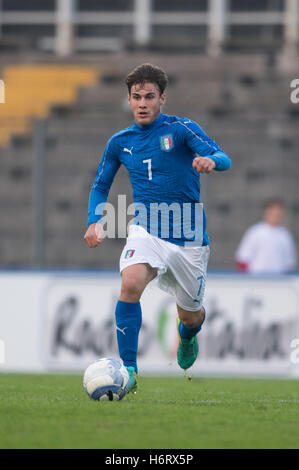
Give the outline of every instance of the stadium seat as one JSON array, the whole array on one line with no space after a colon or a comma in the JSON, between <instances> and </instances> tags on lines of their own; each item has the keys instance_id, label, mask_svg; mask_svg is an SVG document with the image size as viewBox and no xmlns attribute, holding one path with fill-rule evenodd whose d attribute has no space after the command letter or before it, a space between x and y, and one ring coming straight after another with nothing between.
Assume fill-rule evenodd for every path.
<instances>
[{"instance_id":1,"label":"stadium seat","mask_svg":"<svg viewBox=\"0 0 299 470\"><path fill-rule=\"evenodd\" d=\"M0 147L8 145L11 138L14 134L20 134L31 132L32 128L32 119L46 117L54 105L65 105L69 106L75 102L79 87L92 85L96 83L98 79L98 72L95 68L91 67L67 65L68 66L52 65L20 65L16 66L7 66L4 70L3 77L5 85L5 89L6 101L5 106L0 106Z\"/></svg>"}]
</instances>

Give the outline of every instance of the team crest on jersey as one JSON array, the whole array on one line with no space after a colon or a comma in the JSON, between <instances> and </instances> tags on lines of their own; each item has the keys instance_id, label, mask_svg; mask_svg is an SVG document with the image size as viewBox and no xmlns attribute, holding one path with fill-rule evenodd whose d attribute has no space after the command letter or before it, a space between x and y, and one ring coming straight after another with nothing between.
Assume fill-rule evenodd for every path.
<instances>
[{"instance_id":1,"label":"team crest on jersey","mask_svg":"<svg viewBox=\"0 0 299 470\"><path fill-rule=\"evenodd\" d=\"M161 148L164 151L170 151L173 147L173 136L170 134L163 136L160 138Z\"/></svg>"},{"instance_id":2,"label":"team crest on jersey","mask_svg":"<svg viewBox=\"0 0 299 470\"><path fill-rule=\"evenodd\" d=\"M135 252L135 250L127 250L125 255L125 259L131 258L134 254Z\"/></svg>"}]
</instances>

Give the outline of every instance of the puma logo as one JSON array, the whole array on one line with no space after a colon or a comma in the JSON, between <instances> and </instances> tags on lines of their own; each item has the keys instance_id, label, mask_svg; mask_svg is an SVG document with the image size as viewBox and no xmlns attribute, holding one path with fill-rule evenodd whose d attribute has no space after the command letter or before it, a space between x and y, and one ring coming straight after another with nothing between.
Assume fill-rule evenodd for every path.
<instances>
[{"instance_id":1,"label":"puma logo","mask_svg":"<svg viewBox=\"0 0 299 470\"><path fill-rule=\"evenodd\" d=\"M117 326L116 325L116 330L120 331L124 336L126 335L124 330L128 328L129 327L125 327L122 329Z\"/></svg>"},{"instance_id":2,"label":"puma logo","mask_svg":"<svg viewBox=\"0 0 299 470\"><path fill-rule=\"evenodd\" d=\"M125 152L131 153L130 154L132 157L132 152L133 146L132 145L131 149L125 148L122 150Z\"/></svg>"}]
</instances>

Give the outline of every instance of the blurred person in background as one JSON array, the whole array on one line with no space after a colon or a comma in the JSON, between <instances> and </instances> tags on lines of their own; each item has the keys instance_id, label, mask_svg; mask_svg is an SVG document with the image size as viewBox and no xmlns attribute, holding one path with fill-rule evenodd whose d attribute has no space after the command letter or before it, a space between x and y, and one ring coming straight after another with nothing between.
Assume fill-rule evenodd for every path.
<instances>
[{"instance_id":1,"label":"blurred person in background","mask_svg":"<svg viewBox=\"0 0 299 470\"><path fill-rule=\"evenodd\" d=\"M266 203L264 209L263 220L249 228L245 233L235 254L237 269L242 272L255 273L286 273L295 269L297 261L296 248L293 237L289 231L284 225L285 209L285 203L280 199L272 199Z\"/></svg>"}]
</instances>

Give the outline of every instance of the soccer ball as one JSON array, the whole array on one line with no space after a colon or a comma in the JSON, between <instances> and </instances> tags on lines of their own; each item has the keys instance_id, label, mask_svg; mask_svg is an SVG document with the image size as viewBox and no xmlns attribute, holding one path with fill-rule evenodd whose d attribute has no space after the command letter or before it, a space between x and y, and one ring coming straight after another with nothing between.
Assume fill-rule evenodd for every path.
<instances>
[{"instance_id":1,"label":"soccer ball","mask_svg":"<svg viewBox=\"0 0 299 470\"><path fill-rule=\"evenodd\" d=\"M101 358L90 364L85 371L83 379L83 385L86 392L91 399L99 401L109 400L110 401L120 400L124 397L128 390L129 375L126 367L119 362L119 361L112 358Z\"/></svg>"}]
</instances>

